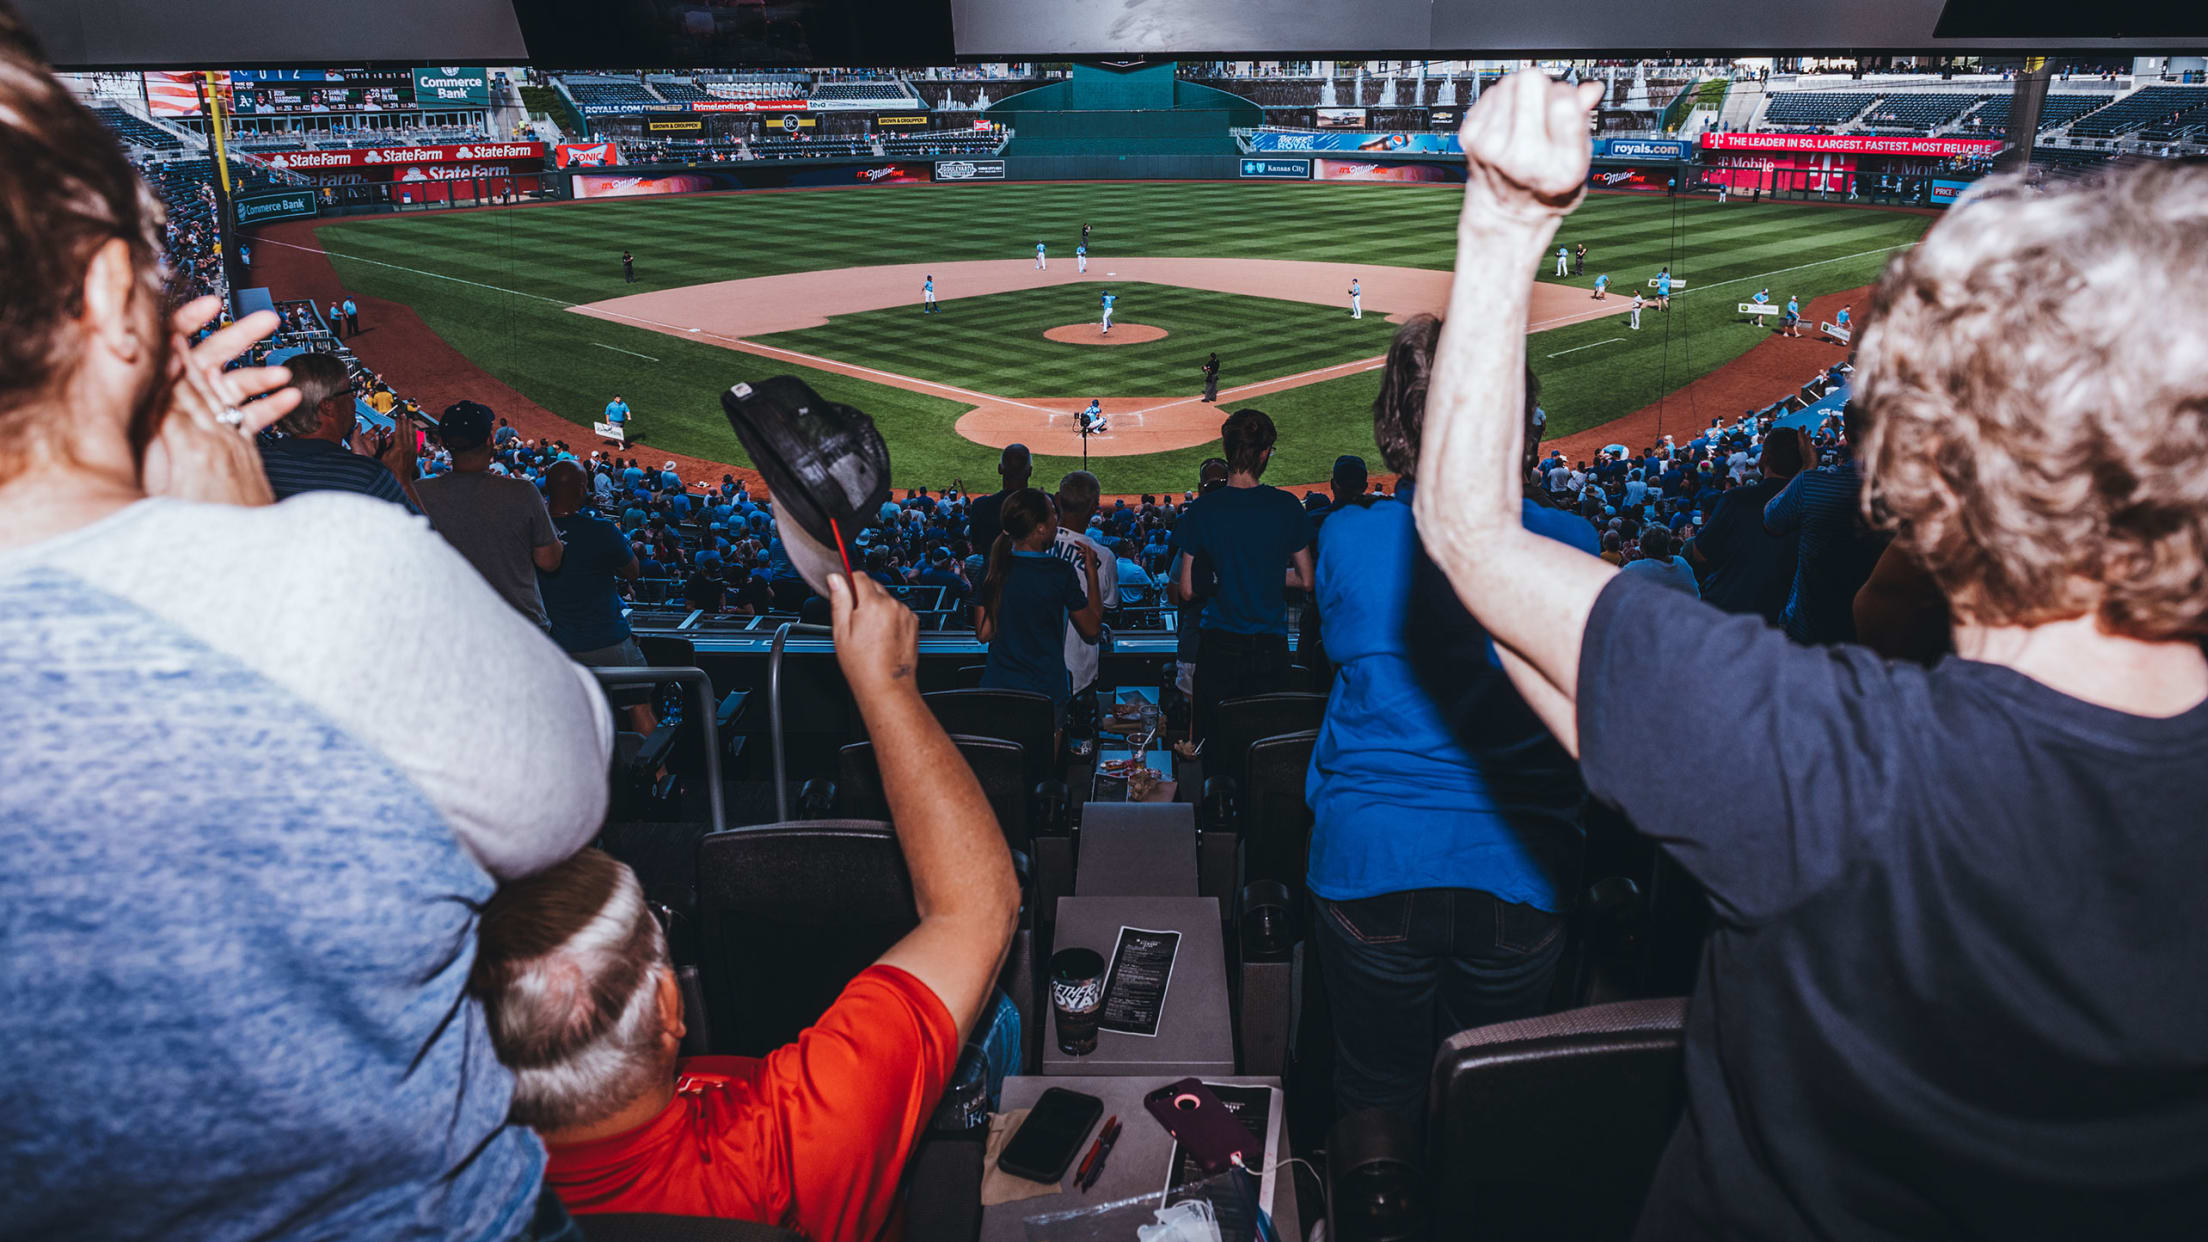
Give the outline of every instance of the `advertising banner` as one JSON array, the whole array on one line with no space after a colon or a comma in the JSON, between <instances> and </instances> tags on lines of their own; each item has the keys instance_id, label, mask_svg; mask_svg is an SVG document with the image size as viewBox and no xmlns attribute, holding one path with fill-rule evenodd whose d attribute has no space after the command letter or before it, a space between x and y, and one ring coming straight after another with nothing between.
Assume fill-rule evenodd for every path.
<instances>
[{"instance_id":1,"label":"advertising banner","mask_svg":"<svg viewBox=\"0 0 2208 1242\"><path fill-rule=\"evenodd\" d=\"M555 149L555 165L560 168L575 166L607 166L618 165L621 161L616 144L611 142L590 144L559 144Z\"/></svg>"},{"instance_id":2,"label":"advertising banner","mask_svg":"<svg viewBox=\"0 0 2208 1242\"><path fill-rule=\"evenodd\" d=\"M809 109L808 101L801 98L770 100L702 100L690 102L687 106L690 111L701 113L748 113L805 111Z\"/></svg>"},{"instance_id":3,"label":"advertising banner","mask_svg":"<svg viewBox=\"0 0 2208 1242\"><path fill-rule=\"evenodd\" d=\"M770 122L770 126L780 128L784 133L796 134L803 130L816 127L818 118L789 114L781 117L778 121Z\"/></svg>"},{"instance_id":4,"label":"advertising banner","mask_svg":"<svg viewBox=\"0 0 2208 1242\"><path fill-rule=\"evenodd\" d=\"M1824 153L1903 155L1943 157L1996 153L2004 145L1997 139L1936 138L1744 133L1703 134L1701 141L1703 149L1721 151L1782 151Z\"/></svg>"},{"instance_id":5,"label":"advertising banner","mask_svg":"<svg viewBox=\"0 0 2208 1242\"><path fill-rule=\"evenodd\" d=\"M688 110L688 105L677 103L627 103L623 104L607 104L577 105L579 111L586 116L615 115L630 115L650 113L680 113Z\"/></svg>"},{"instance_id":6,"label":"advertising banner","mask_svg":"<svg viewBox=\"0 0 2208 1242\"><path fill-rule=\"evenodd\" d=\"M313 190L295 189L276 193L269 193L233 199L233 210L235 225L242 227L286 219L313 216L317 214L317 204Z\"/></svg>"},{"instance_id":7,"label":"advertising banner","mask_svg":"<svg viewBox=\"0 0 2208 1242\"><path fill-rule=\"evenodd\" d=\"M857 165L848 163L825 165L738 165L655 173L575 172L568 174L572 196L578 199L670 195L749 189L824 188L923 182L930 181L930 163L898 161Z\"/></svg>"},{"instance_id":8,"label":"advertising banner","mask_svg":"<svg viewBox=\"0 0 2208 1242\"><path fill-rule=\"evenodd\" d=\"M348 149L275 153L267 157L271 167L296 171L441 163L480 160L523 160L542 159L545 153L544 144L537 142L463 144L398 148Z\"/></svg>"},{"instance_id":9,"label":"advertising banner","mask_svg":"<svg viewBox=\"0 0 2208 1242\"><path fill-rule=\"evenodd\" d=\"M1430 183L1462 182L1467 178L1464 164L1412 160L1381 162L1358 161L1332 158L1319 158L1312 162L1312 179L1331 181Z\"/></svg>"},{"instance_id":10,"label":"advertising banner","mask_svg":"<svg viewBox=\"0 0 2208 1242\"><path fill-rule=\"evenodd\" d=\"M448 106L471 107L488 107L490 103L490 90L487 70L482 67L444 67L415 68L412 72L415 101L419 107Z\"/></svg>"},{"instance_id":11,"label":"advertising banner","mask_svg":"<svg viewBox=\"0 0 2208 1242\"><path fill-rule=\"evenodd\" d=\"M927 162L893 162L881 164L873 164L851 170L852 180L865 185L926 183L932 180L933 165Z\"/></svg>"},{"instance_id":12,"label":"advertising banner","mask_svg":"<svg viewBox=\"0 0 2208 1242\"><path fill-rule=\"evenodd\" d=\"M652 133L671 132L702 132L704 121L696 119L676 119L670 120L652 119L646 122L647 131Z\"/></svg>"},{"instance_id":13,"label":"advertising banner","mask_svg":"<svg viewBox=\"0 0 2208 1242\"><path fill-rule=\"evenodd\" d=\"M1462 123L1462 110L1454 107L1434 108L1429 110L1429 122L1437 128L1447 127L1453 129Z\"/></svg>"},{"instance_id":14,"label":"advertising banner","mask_svg":"<svg viewBox=\"0 0 2208 1242\"><path fill-rule=\"evenodd\" d=\"M1315 109L1315 123L1321 129L1363 129L1367 122L1367 111L1362 108L1332 108L1323 107Z\"/></svg>"},{"instance_id":15,"label":"advertising banner","mask_svg":"<svg viewBox=\"0 0 2208 1242\"><path fill-rule=\"evenodd\" d=\"M878 115L875 119L877 125L885 127L926 127L931 119L926 115Z\"/></svg>"},{"instance_id":16,"label":"advertising banner","mask_svg":"<svg viewBox=\"0 0 2208 1242\"><path fill-rule=\"evenodd\" d=\"M934 179L939 182L952 181L1004 180L1007 174L1005 161L1001 159L976 159L937 161L934 166Z\"/></svg>"},{"instance_id":17,"label":"advertising banner","mask_svg":"<svg viewBox=\"0 0 2208 1242\"><path fill-rule=\"evenodd\" d=\"M1598 141L1596 155L1610 158L1654 160L1684 160L1691 156L1691 144L1682 140L1613 138Z\"/></svg>"},{"instance_id":18,"label":"advertising banner","mask_svg":"<svg viewBox=\"0 0 2208 1242\"><path fill-rule=\"evenodd\" d=\"M1589 187L1595 189L1662 193L1667 191L1667 182L1676 177L1676 170L1662 167L1626 166L1597 166L1590 170Z\"/></svg>"},{"instance_id":19,"label":"advertising banner","mask_svg":"<svg viewBox=\"0 0 2208 1242\"><path fill-rule=\"evenodd\" d=\"M1263 159L1243 158L1240 163L1240 175L1245 178L1292 179L1310 179L1313 161L1306 159Z\"/></svg>"},{"instance_id":20,"label":"advertising banner","mask_svg":"<svg viewBox=\"0 0 2208 1242\"><path fill-rule=\"evenodd\" d=\"M593 427L597 436L625 445L626 441L624 424L620 424L601 422L594 422Z\"/></svg>"},{"instance_id":21,"label":"advertising banner","mask_svg":"<svg viewBox=\"0 0 2208 1242\"><path fill-rule=\"evenodd\" d=\"M1936 179L1931 182L1930 202L1934 205L1952 205L1959 196L1970 188L1973 182L1941 179Z\"/></svg>"},{"instance_id":22,"label":"advertising banner","mask_svg":"<svg viewBox=\"0 0 2208 1242\"><path fill-rule=\"evenodd\" d=\"M1286 132L1262 131L1252 135L1253 149L1258 152L1366 152L1421 154L1453 154L1461 151L1456 135L1449 133L1375 132Z\"/></svg>"}]
</instances>

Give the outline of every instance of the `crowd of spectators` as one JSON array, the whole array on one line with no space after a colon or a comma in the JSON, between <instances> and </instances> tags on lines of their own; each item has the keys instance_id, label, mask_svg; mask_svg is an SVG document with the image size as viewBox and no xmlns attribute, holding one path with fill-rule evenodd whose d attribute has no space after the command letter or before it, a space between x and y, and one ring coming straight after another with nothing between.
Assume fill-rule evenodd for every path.
<instances>
[{"instance_id":1,"label":"crowd of spectators","mask_svg":"<svg viewBox=\"0 0 2208 1242\"><path fill-rule=\"evenodd\" d=\"M135 175L0 8L0 239L11 303L0 391L0 860L10 1228L32 1237L410 1237L573 1242L569 1209L740 1216L839 1239L893 1228L903 1164L989 1001L1021 913L1014 861L979 785L918 691L917 619L886 591L932 573L980 587L983 619L1022 630L1012 682L1066 675L1107 604L1103 552L1161 570L1192 624L1197 699L1279 688L1293 591L1316 592L1345 666L1312 782L1321 967L1350 1031L1348 1085L1382 1107L1419 1098L1418 1055L1448 1031L1407 964L1489 995L1442 1018L1531 1010L1558 949L1569 869L1495 850L1533 811L1568 849L1583 788L1657 842L1699 883L1717 916L1682 1040L1684 1115L1647 1193L1641 1237L1861 1237L2196 1236L2208 1212L2208 1105L2197 777L2208 757L2208 458L2200 332L2208 169L2163 163L2087 187L1988 186L1887 270L1860 340L1859 405L1836 425L1793 429L1758 414L1576 464L1538 450L1523 285L1457 282L1446 319L1408 322L1391 350L1373 428L1399 494L1375 499L1356 458L1338 461L1331 503L1263 483L1280 432L1261 410L1236 409L1194 495L1104 506L1081 471L1036 489L1026 449L1004 450L1000 489L888 500L858 547L867 571L825 581L836 657L875 748L918 918L798 1039L761 1058L682 1058L684 1003L660 922L623 864L582 848L604 825L613 712L583 663L631 660L615 584L654 565L700 575L764 566L770 604L807 606L808 586L782 587L774 507L730 477L703 489L633 456L526 438L474 401L445 408L427 453L404 423L371 463L343 458L351 374L326 362L230 367L280 321L266 310L214 329L215 299L169 309L158 230ZM1490 89L1469 132L1459 264L1543 254L1586 183L1590 92L1525 73ZM1867 652L1836 627L1896 558L1948 606L1955 657L1924 667ZM1321 776L1379 773L1409 814L1380 814ZM1452 673L1434 680L1421 645L1440 641ZM1458 783L1405 791L1433 763Z\"/></svg>"}]
</instances>

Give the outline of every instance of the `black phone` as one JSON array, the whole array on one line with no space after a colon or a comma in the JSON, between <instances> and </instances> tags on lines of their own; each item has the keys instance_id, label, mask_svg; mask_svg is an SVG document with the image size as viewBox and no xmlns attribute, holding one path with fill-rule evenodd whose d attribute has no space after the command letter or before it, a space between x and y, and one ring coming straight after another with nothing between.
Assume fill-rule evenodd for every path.
<instances>
[{"instance_id":1,"label":"black phone","mask_svg":"<svg viewBox=\"0 0 2208 1242\"><path fill-rule=\"evenodd\" d=\"M1097 1097L1061 1088L1045 1090L1000 1154L999 1165L1004 1171L1036 1182L1055 1183L1062 1178L1102 1113L1102 1102Z\"/></svg>"}]
</instances>

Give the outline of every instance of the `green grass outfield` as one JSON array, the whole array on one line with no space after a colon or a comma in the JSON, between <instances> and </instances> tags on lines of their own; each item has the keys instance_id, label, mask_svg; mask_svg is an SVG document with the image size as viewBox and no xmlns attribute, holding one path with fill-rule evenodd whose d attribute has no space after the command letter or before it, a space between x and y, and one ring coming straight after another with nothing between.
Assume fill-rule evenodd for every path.
<instances>
[{"instance_id":1,"label":"green grass outfield","mask_svg":"<svg viewBox=\"0 0 2208 1242\"><path fill-rule=\"evenodd\" d=\"M617 390L636 408L646 445L718 460L744 460L717 406L717 392L733 381L787 371L876 416L890 442L898 486L991 478L995 452L950 430L966 404L736 353L716 346L569 313L566 306L643 291L785 272L892 263L1023 258L1040 236L1065 263L1085 222L1093 224L1092 256L1165 255L1300 259L1435 268L1454 264L1455 186L1159 182L869 188L628 200L543 208L434 214L323 225L316 233L349 286L415 308L430 327L489 372L552 411L586 426ZM1540 333L1529 344L1555 436L1629 413L1741 354L1763 336L1736 323L1731 306L1767 283L1778 300L1863 285L1931 222L1918 214L1798 204L1749 204L1607 195L1590 198L1563 226L1559 241L1590 246L1588 276L1605 271L1625 296L1666 262L1688 288L1669 316L1646 315L1639 334L1614 319ZM1323 479L1335 454L1371 450L1369 407L1377 377L1362 374L1262 398L1284 431L1272 476L1285 483ZM993 341L1033 395L1071 395L1096 386L1097 369L1121 366L1102 357L1146 347L1072 347L1043 341L1038 335ZM1094 462L1108 491L1184 489L1205 448ZM800 335L806 352L854 360L881 340L863 314ZM1280 322L1254 321L1222 356L1257 358L1286 333ZM952 370L974 364L937 350L898 371L953 383ZM1330 334L1343 333L1345 316L1296 303ZM624 247L636 253L639 284L625 286L617 258ZM1377 355L1387 325L1371 316L1366 320ZM1122 321L1151 322L1145 310L1126 302ZM1037 473L1047 479L1067 463L1044 460ZM940 326L960 322L955 298ZM1229 386L1257 377L1238 368ZM1549 281L1553 252L1538 270Z\"/></svg>"}]
</instances>

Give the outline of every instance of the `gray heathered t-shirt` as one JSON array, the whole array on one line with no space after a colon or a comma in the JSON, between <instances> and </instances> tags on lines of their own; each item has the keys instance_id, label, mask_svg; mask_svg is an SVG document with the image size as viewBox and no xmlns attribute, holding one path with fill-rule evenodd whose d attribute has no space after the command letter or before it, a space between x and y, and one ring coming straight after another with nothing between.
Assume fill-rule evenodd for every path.
<instances>
[{"instance_id":1,"label":"gray heathered t-shirt","mask_svg":"<svg viewBox=\"0 0 2208 1242\"><path fill-rule=\"evenodd\" d=\"M417 519L368 497L320 491L258 509L146 500L66 536L0 552L0 875L0 1231L15 1239L398 1239L504 1242L527 1224L544 1160L534 1135L504 1123L511 1086L464 985L473 960L475 913L500 876L533 872L588 840L603 816L610 721L597 687Z\"/></svg>"},{"instance_id":2,"label":"gray heathered t-shirt","mask_svg":"<svg viewBox=\"0 0 2208 1242\"><path fill-rule=\"evenodd\" d=\"M417 482L416 490L422 509L434 527L512 606L544 628L549 625L537 582L532 550L557 542L559 537L538 487L527 480L480 471L455 471Z\"/></svg>"}]
</instances>

